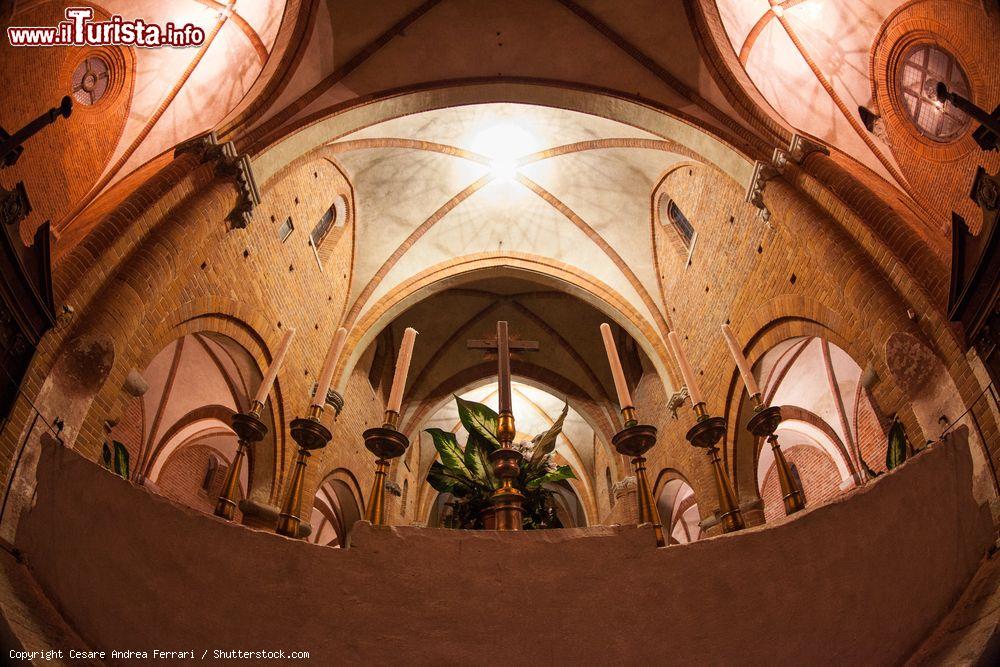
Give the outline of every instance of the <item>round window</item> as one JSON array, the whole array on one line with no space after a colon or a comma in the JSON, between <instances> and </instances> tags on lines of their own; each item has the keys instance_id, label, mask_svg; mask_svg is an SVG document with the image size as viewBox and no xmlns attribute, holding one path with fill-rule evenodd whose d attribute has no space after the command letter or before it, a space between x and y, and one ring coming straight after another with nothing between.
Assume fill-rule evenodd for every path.
<instances>
[{"instance_id":1,"label":"round window","mask_svg":"<svg viewBox=\"0 0 1000 667\"><path fill-rule=\"evenodd\" d=\"M919 44L910 48L903 59L897 75L899 99L909 119L923 137L942 143L956 140L969 126L969 118L951 104L938 101L935 91L938 82L944 82L950 91L968 99L970 92L968 80L957 61L952 55L932 44Z\"/></svg>"},{"instance_id":2,"label":"round window","mask_svg":"<svg viewBox=\"0 0 1000 667\"><path fill-rule=\"evenodd\" d=\"M77 65L73 72L72 79L72 92L75 102L87 106L93 105L100 101L108 91L110 80L110 68L107 62L98 56L88 56Z\"/></svg>"}]
</instances>

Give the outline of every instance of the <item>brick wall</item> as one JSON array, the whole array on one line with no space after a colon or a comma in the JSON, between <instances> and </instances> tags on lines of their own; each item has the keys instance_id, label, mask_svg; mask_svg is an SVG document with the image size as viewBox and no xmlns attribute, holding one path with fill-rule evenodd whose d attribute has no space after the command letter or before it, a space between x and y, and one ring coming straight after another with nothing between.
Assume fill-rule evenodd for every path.
<instances>
[{"instance_id":1,"label":"brick wall","mask_svg":"<svg viewBox=\"0 0 1000 667\"><path fill-rule=\"evenodd\" d=\"M807 507L818 506L843 493L840 487L841 479L834 462L827 453L812 445L783 445L782 450L790 466L794 465L798 472L804 491ZM773 463L765 475L761 491L761 497L764 503L765 521L770 522L785 516L783 501L775 465Z\"/></svg>"},{"instance_id":2,"label":"brick wall","mask_svg":"<svg viewBox=\"0 0 1000 667\"><path fill-rule=\"evenodd\" d=\"M156 487L162 495L191 508L210 514L214 512L216 501L221 491L228 468L228 462L221 454L212 448L196 444L189 444L181 447L173 452L165 462L156 483ZM207 491L202 486L207 472L210 460L214 455L218 464ZM237 509L235 521L240 521L243 515ZM243 497L241 490L239 498Z\"/></svg>"}]
</instances>

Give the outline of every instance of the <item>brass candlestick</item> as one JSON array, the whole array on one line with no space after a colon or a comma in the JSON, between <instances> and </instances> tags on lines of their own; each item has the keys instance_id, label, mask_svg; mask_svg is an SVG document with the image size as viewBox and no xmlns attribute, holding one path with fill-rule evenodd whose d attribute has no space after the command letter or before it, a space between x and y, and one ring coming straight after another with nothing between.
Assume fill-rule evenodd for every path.
<instances>
[{"instance_id":1,"label":"brass candlestick","mask_svg":"<svg viewBox=\"0 0 1000 667\"><path fill-rule=\"evenodd\" d=\"M302 491L304 482L304 475L310 451L324 448L332 438L332 433L319 421L324 407L315 405L310 407L309 418L297 418L291 422L291 435L300 448L295 462L291 480L278 520L276 532L287 537L298 537L301 518Z\"/></svg>"},{"instance_id":2,"label":"brass candlestick","mask_svg":"<svg viewBox=\"0 0 1000 667\"><path fill-rule=\"evenodd\" d=\"M745 525L730 481L722 465L717 444L724 436L726 431L726 420L721 417L709 417L703 401L693 405L697 416L697 423L686 433L686 439L694 446L706 449L712 465L715 476L720 506L720 521L726 533L743 529Z\"/></svg>"},{"instance_id":3,"label":"brass candlestick","mask_svg":"<svg viewBox=\"0 0 1000 667\"><path fill-rule=\"evenodd\" d=\"M637 420L635 408L627 407L621 410L625 427L613 436L612 443L620 454L631 457L637 483L638 524L652 524L655 539L657 547L666 546L666 540L657 508L652 496L646 473L644 454L656 444L657 429L650 425L640 425Z\"/></svg>"},{"instance_id":4,"label":"brass candlestick","mask_svg":"<svg viewBox=\"0 0 1000 667\"><path fill-rule=\"evenodd\" d=\"M499 531L521 531L523 526L523 508L524 494L513 485L520 473L520 466L523 460L523 454L512 448L511 445L516 434L514 418L512 412L500 412L497 424L497 435L500 447L489 455L489 460L493 465L496 476L502 485L492 493L491 500L494 509L495 529Z\"/></svg>"},{"instance_id":5,"label":"brass candlestick","mask_svg":"<svg viewBox=\"0 0 1000 667\"><path fill-rule=\"evenodd\" d=\"M792 476L791 471L778 442L775 432L782 419L780 406L763 407L759 393L751 397L754 404L753 408L754 413L747 425L748 430L755 436L765 438L772 448L786 515L790 515L804 508L806 504L802 493Z\"/></svg>"},{"instance_id":6,"label":"brass candlestick","mask_svg":"<svg viewBox=\"0 0 1000 667\"><path fill-rule=\"evenodd\" d=\"M391 459L401 456L409 446L409 440L405 435L396 430L398 426L399 413L388 409L385 413L384 425L379 428L366 429L363 434L366 448L377 457L374 482L365 513L365 520L376 526L384 526L385 486Z\"/></svg>"},{"instance_id":7,"label":"brass candlestick","mask_svg":"<svg viewBox=\"0 0 1000 667\"><path fill-rule=\"evenodd\" d=\"M238 437L238 445L235 457L226 475L215 509L214 514L228 521L232 521L235 515L241 469L249 447L253 444L263 439L268 430L266 425L259 418L264 405L258 401L253 401L247 413L235 413L231 418L232 427Z\"/></svg>"}]
</instances>

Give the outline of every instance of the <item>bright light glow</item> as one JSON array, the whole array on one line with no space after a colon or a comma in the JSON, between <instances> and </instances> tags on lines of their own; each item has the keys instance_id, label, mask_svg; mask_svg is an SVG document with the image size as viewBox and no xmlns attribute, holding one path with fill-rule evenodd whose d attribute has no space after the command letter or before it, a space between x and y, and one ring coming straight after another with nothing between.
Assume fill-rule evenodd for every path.
<instances>
[{"instance_id":1,"label":"bright light glow","mask_svg":"<svg viewBox=\"0 0 1000 667\"><path fill-rule=\"evenodd\" d=\"M516 164L517 160L538 150L537 142L534 136L519 126L508 123L491 126L476 134L471 143L470 150L491 159L490 171L494 178L501 180L513 180L517 173Z\"/></svg>"}]
</instances>

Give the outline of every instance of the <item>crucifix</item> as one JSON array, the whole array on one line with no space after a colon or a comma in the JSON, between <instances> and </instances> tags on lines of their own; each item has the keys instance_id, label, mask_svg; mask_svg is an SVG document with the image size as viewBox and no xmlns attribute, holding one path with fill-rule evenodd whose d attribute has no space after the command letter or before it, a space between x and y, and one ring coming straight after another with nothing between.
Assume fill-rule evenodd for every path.
<instances>
[{"instance_id":1,"label":"crucifix","mask_svg":"<svg viewBox=\"0 0 1000 667\"><path fill-rule=\"evenodd\" d=\"M474 340L468 342L468 349L496 350L498 359L498 412L496 432L499 447L489 454L489 459L494 467L494 473L500 484L491 497L494 512L496 529L502 531L518 531L522 529L524 494L513 485L519 475L523 454L512 446L516 431L511 403L510 349L521 351L537 351L540 345L535 340L511 344L508 335L508 322L498 320L496 341Z\"/></svg>"},{"instance_id":2,"label":"crucifix","mask_svg":"<svg viewBox=\"0 0 1000 667\"><path fill-rule=\"evenodd\" d=\"M510 343L508 333L508 323L504 321L497 321L497 335L495 340L469 340L467 344L468 349L479 349L497 352L498 360L498 390L499 414L512 414L511 401L510 351L539 351L539 345L538 341L519 341Z\"/></svg>"}]
</instances>

